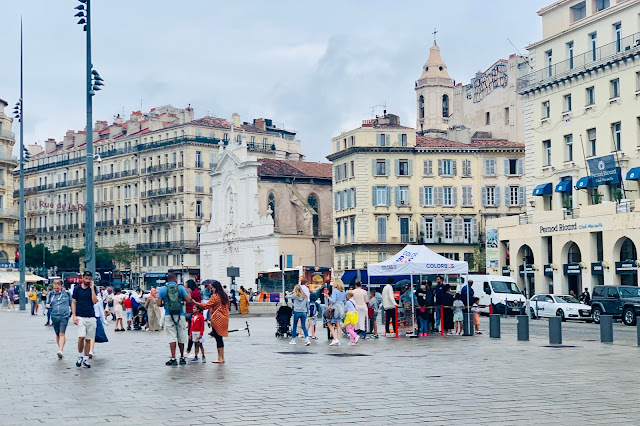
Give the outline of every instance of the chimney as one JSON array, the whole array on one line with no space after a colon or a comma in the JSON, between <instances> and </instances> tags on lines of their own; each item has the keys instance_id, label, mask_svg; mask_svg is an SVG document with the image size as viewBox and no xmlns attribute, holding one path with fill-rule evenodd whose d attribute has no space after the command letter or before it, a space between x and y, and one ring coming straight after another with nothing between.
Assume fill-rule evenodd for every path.
<instances>
[{"instance_id":1,"label":"chimney","mask_svg":"<svg viewBox=\"0 0 640 426\"><path fill-rule=\"evenodd\" d=\"M259 119L254 119L253 122L254 127L264 131L266 130L266 124L264 119L262 118L257 118Z\"/></svg>"},{"instance_id":2,"label":"chimney","mask_svg":"<svg viewBox=\"0 0 640 426\"><path fill-rule=\"evenodd\" d=\"M232 116L232 123L234 126L235 127L239 127L241 126L241 122L240 115L236 113L233 113Z\"/></svg>"},{"instance_id":3,"label":"chimney","mask_svg":"<svg viewBox=\"0 0 640 426\"><path fill-rule=\"evenodd\" d=\"M48 154L56 150L56 140L52 138L50 138L45 141L45 152Z\"/></svg>"}]
</instances>

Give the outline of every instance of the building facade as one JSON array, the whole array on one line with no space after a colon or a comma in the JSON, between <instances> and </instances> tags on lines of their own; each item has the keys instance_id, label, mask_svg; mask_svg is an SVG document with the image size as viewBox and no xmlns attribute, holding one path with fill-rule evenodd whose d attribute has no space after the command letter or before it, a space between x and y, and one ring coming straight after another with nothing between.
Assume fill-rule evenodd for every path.
<instances>
[{"instance_id":1,"label":"building facade","mask_svg":"<svg viewBox=\"0 0 640 426\"><path fill-rule=\"evenodd\" d=\"M127 122L118 116L111 125L99 120L94 130L96 159L95 166L95 198L96 242L98 247L111 248L120 243L135 248L135 260L129 265L119 265L125 279L147 286L170 271L175 272L182 280L200 276L199 234L206 217L210 216L211 192L210 171L216 167L221 150L230 143L242 141L256 157L299 160L303 158L294 132L275 127L270 120L256 119L252 123L242 122L236 113L230 121L213 117L194 118L193 109L167 106L153 109L148 113L133 112ZM25 167L27 222L27 239L35 244L42 243L55 252L65 245L78 250L84 249L84 208L86 200L85 131L68 131L61 143L50 138L43 146L31 145L32 160Z\"/></svg>"},{"instance_id":2,"label":"building facade","mask_svg":"<svg viewBox=\"0 0 640 426\"><path fill-rule=\"evenodd\" d=\"M522 213L525 202L523 167L524 144L492 139L475 139L465 143L418 135L415 128L401 126L399 117L385 112L385 116L363 121L362 126L332 138L332 154L327 157L333 163L334 191L334 266L337 271L366 268L367 263L383 261L409 243L427 244L431 249L451 259L468 261L473 265L479 265L474 257L480 249L485 219Z\"/></svg>"},{"instance_id":3,"label":"building facade","mask_svg":"<svg viewBox=\"0 0 640 426\"><path fill-rule=\"evenodd\" d=\"M640 242L640 213L637 209L640 187L640 99L640 1L588 0L561 0L537 12L542 17L543 39L528 47L532 72L520 78L517 85L525 103L526 172L529 204L525 215L493 222L498 228L498 264L494 271L517 275L522 285L526 272L531 292L580 293L582 288L600 284L638 284L637 273L638 264L637 247Z\"/></svg>"},{"instance_id":4,"label":"building facade","mask_svg":"<svg viewBox=\"0 0 640 426\"><path fill-rule=\"evenodd\" d=\"M210 222L201 231L201 262L203 276L224 282L227 278L227 267L238 267L240 274L235 284L255 289L255 281L260 271L279 269L283 259L286 267L307 266L331 266L332 254L330 243L332 227L331 165L312 162L258 158L242 142L231 144L223 150L217 165L211 173L212 198Z\"/></svg>"},{"instance_id":5,"label":"building facade","mask_svg":"<svg viewBox=\"0 0 640 426\"><path fill-rule=\"evenodd\" d=\"M18 230L19 225L18 220L18 209L14 206L13 197L14 184L13 177L13 171L19 164L17 159L11 155L15 144L15 138L12 129L12 119L5 114L4 108L8 106L8 103L0 98L0 267L13 267L17 263L16 254L18 247L18 241L17 236L14 232Z\"/></svg>"}]
</instances>

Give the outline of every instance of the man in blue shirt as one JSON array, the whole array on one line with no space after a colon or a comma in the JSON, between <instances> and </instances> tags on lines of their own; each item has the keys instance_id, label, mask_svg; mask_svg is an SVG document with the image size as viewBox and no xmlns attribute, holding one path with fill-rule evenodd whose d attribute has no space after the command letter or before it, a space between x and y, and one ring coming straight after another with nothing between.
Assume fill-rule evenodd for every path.
<instances>
[{"instance_id":1,"label":"man in blue shirt","mask_svg":"<svg viewBox=\"0 0 640 426\"><path fill-rule=\"evenodd\" d=\"M168 273L166 285L158 289L158 306L162 307L164 305L165 316L164 327L169 343L171 354L171 359L165 364L171 366L178 365L176 358L176 343L178 346L181 354L179 363L183 365L187 363L184 357L184 345L188 339L187 327L184 308L184 302L192 302L191 298L182 284L178 285L175 273ZM175 300L171 301L173 295L179 296L179 305L176 312Z\"/></svg>"}]
</instances>

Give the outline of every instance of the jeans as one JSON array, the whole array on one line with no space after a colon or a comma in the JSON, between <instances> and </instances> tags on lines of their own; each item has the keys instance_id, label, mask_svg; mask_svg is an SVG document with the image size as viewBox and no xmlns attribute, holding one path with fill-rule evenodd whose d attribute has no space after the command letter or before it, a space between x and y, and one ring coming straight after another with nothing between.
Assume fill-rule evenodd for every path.
<instances>
[{"instance_id":1,"label":"jeans","mask_svg":"<svg viewBox=\"0 0 640 426\"><path fill-rule=\"evenodd\" d=\"M37 301L33 300L31 302L31 315L35 315L35 308L37 304Z\"/></svg>"},{"instance_id":2,"label":"jeans","mask_svg":"<svg viewBox=\"0 0 640 426\"><path fill-rule=\"evenodd\" d=\"M51 320L51 310L49 309L47 309L47 324L49 324Z\"/></svg>"},{"instance_id":3,"label":"jeans","mask_svg":"<svg viewBox=\"0 0 640 426\"><path fill-rule=\"evenodd\" d=\"M396 310L395 308L391 308L389 309L385 309L385 331L386 333L390 333L390 329L389 325L392 324L395 331L395 316Z\"/></svg>"},{"instance_id":4,"label":"jeans","mask_svg":"<svg viewBox=\"0 0 640 426\"><path fill-rule=\"evenodd\" d=\"M419 328L419 332L420 334L424 334L428 333L428 322L427 318L423 318L422 316L419 316L418 319Z\"/></svg>"},{"instance_id":5,"label":"jeans","mask_svg":"<svg viewBox=\"0 0 640 426\"><path fill-rule=\"evenodd\" d=\"M306 326L306 320L307 316L305 312L294 312L293 320L293 324L292 337L294 340L297 336L297 328L298 320L300 320L302 329L305 339L308 338L308 332Z\"/></svg>"},{"instance_id":6,"label":"jeans","mask_svg":"<svg viewBox=\"0 0 640 426\"><path fill-rule=\"evenodd\" d=\"M435 319L434 330L438 330L441 324L440 311L440 306L436 305L435 310Z\"/></svg>"}]
</instances>

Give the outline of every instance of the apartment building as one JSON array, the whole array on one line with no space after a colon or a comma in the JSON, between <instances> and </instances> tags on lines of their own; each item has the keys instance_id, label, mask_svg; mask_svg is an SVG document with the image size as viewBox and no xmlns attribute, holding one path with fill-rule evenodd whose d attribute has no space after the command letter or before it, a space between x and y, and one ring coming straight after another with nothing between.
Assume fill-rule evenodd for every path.
<instances>
[{"instance_id":1,"label":"apartment building","mask_svg":"<svg viewBox=\"0 0 640 426\"><path fill-rule=\"evenodd\" d=\"M516 275L522 284L526 273L531 292L580 293L582 288L600 284L638 284L638 263L637 246L640 242L640 215L638 202L640 187L640 0L561 0L540 10L543 39L528 46L532 72L518 79L517 88L525 102L526 177L530 203L524 216L492 222L498 227L496 272Z\"/></svg>"},{"instance_id":2,"label":"apartment building","mask_svg":"<svg viewBox=\"0 0 640 426\"><path fill-rule=\"evenodd\" d=\"M236 113L230 122L222 118L206 117L194 119L194 109L165 106L146 112L134 111L126 122L118 115L112 123L99 120L93 130L95 143L95 239L98 247L110 248L118 244L125 244L135 248L135 261L130 265L120 265L125 278L147 286L170 271L177 273L181 280L200 276L199 234L205 218L209 216L212 202L210 172L216 166L222 147L242 141L257 158L303 160L296 133L276 127L271 120L256 119L251 122L242 122ZM68 131L62 141L48 139L43 146L31 145L32 158L25 170L27 201L27 238L34 243L44 243L54 251L65 245L78 250L84 247L84 211L86 199L85 131Z\"/></svg>"},{"instance_id":3,"label":"apartment building","mask_svg":"<svg viewBox=\"0 0 640 426\"><path fill-rule=\"evenodd\" d=\"M469 261L471 265L478 264L473 255L481 243L485 219L521 213L525 202L523 167L524 144L494 139L474 139L466 143L418 135L415 128L401 126L399 117L385 112L384 116L362 122L360 127L347 131L332 139L332 153L327 158L333 163L334 215L333 245L335 250L334 267L339 272L365 268L369 262L381 262L409 243L427 244L431 249L451 259Z\"/></svg>"},{"instance_id":4,"label":"apartment building","mask_svg":"<svg viewBox=\"0 0 640 426\"><path fill-rule=\"evenodd\" d=\"M18 248L18 239L14 232L19 228L18 217L18 209L14 207L13 196L12 197L14 185L12 175L13 171L19 164L18 160L11 155L15 144L15 138L12 129L12 119L7 116L4 110L9 104L0 98L0 268L15 267L17 262L16 255Z\"/></svg>"}]
</instances>

